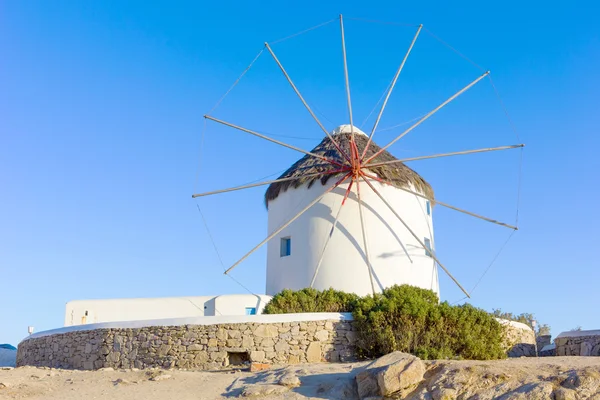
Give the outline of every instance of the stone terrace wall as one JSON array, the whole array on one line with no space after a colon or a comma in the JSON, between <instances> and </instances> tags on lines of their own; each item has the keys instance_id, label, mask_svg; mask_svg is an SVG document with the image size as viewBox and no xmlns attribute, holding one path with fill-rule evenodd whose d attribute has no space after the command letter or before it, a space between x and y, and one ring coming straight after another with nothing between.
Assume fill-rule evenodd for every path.
<instances>
[{"instance_id":1,"label":"stone terrace wall","mask_svg":"<svg viewBox=\"0 0 600 400\"><path fill-rule=\"evenodd\" d=\"M508 357L522 357L520 356L532 357L536 357L536 345L535 347L536 339L533 330L526 325L518 322L498 319L498 321L504 326L504 341L503 345L507 352Z\"/></svg>"},{"instance_id":2,"label":"stone terrace wall","mask_svg":"<svg viewBox=\"0 0 600 400\"><path fill-rule=\"evenodd\" d=\"M335 320L268 323L240 323L208 325L156 326L136 328L113 328L85 330L49 335L25 340L18 346L17 366L27 365L89 370L107 367L120 368L148 368L152 367L214 369L247 360L254 362L289 364L328 361L349 361L353 360L355 334L352 323Z\"/></svg>"},{"instance_id":3,"label":"stone terrace wall","mask_svg":"<svg viewBox=\"0 0 600 400\"><path fill-rule=\"evenodd\" d=\"M600 331L575 331L573 332L563 332L555 339L556 351L556 356L600 356Z\"/></svg>"}]
</instances>

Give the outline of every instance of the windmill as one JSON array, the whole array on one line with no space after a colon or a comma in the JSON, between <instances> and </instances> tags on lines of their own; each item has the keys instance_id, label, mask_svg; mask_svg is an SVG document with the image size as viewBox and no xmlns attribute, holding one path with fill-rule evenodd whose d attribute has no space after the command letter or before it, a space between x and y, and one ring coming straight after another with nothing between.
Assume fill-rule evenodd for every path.
<instances>
[{"instance_id":1,"label":"windmill","mask_svg":"<svg viewBox=\"0 0 600 400\"><path fill-rule=\"evenodd\" d=\"M432 116L489 75L486 71L424 115L381 148L373 140L382 116L398 79L423 28L419 24L410 45L394 75L370 132L366 134L354 125L347 61L343 17L339 18L349 124L342 125L329 133L305 99L268 43L227 93L234 87L262 53L268 52L303 105L326 136L311 152L256 131L205 114L205 119L235 129L298 152L305 154L277 179L197 194L195 198L269 185L265 197L269 218L269 235L227 269L228 274L262 246L268 245L266 294L272 295L286 288L297 289L312 287L319 289L333 288L362 295L379 292L392 285L405 283L430 289L439 293L437 266L441 268L468 298L470 294L436 255L432 223L432 208L437 205L516 231L518 227L443 202L434 197L433 189L422 177L404 163L412 161L522 148L522 144L485 148L399 159L387 151L390 147ZM297 199L301 191L304 199L298 212L289 217L293 199Z\"/></svg>"}]
</instances>

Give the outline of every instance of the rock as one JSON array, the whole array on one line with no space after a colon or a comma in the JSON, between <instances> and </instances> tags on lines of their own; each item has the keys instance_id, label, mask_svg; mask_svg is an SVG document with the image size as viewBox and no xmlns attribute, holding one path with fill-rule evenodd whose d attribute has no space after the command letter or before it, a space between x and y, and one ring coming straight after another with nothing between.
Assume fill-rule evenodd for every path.
<instances>
[{"instance_id":1,"label":"rock","mask_svg":"<svg viewBox=\"0 0 600 400\"><path fill-rule=\"evenodd\" d=\"M580 356L590 356L592 355L592 351L593 345L590 343L586 341L586 342L581 343L580 354Z\"/></svg>"},{"instance_id":2,"label":"rock","mask_svg":"<svg viewBox=\"0 0 600 400\"><path fill-rule=\"evenodd\" d=\"M263 324L264 325L259 325L254 332L255 337L266 338L274 338L278 336L279 332L277 327L275 326Z\"/></svg>"},{"instance_id":3,"label":"rock","mask_svg":"<svg viewBox=\"0 0 600 400\"><path fill-rule=\"evenodd\" d=\"M298 364L300 363L300 359L298 355L290 355L288 359L288 364Z\"/></svg>"},{"instance_id":4,"label":"rock","mask_svg":"<svg viewBox=\"0 0 600 400\"><path fill-rule=\"evenodd\" d=\"M111 372L115 371L114 368L110 367L104 367L106 368L101 368L97 371L102 371Z\"/></svg>"},{"instance_id":5,"label":"rock","mask_svg":"<svg viewBox=\"0 0 600 400\"><path fill-rule=\"evenodd\" d=\"M532 383L524 385L520 387L514 391L507 394L501 397L502 400L541 399L551 399L553 392L553 385L549 382L540 382L538 383Z\"/></svg>"},{"instance_id":6,"label":"rock","mask_svg":"<svg viewBox=\"0 0 600 400\"><path fill-rule=\"evenodd\" d=\"M270 364L262 363L252 362L250 368L250 372L256 372L270 369L271 367L271 365Z\"/></svg>"},{"instance_id":7,"label":"rock","mask_svg":"<svg viewBox=\"0 0 600 400\"><path fill-rule=\"evenodd\" d=\"M169 379L172 377L170 374L161 374L154 376L150 378L150 381L161 381Z\"/></svg>"},{"instance_id":8,"label":"rock","mask_svg":"<svg viewBox=\"0 0 600 400\"><path fill-rule=\"evenodd\" d=\"M289 388L293 388L298 387L302 384L300 380L294 373L288 372L283 375L278 381L279 385L285 386Z\"/></svg>"},{"instance_id":9,"label":"rock","mask_svg":"<svg viewBox=\"0 0 600 400\"><path fill-rule=\"evenodd\" d=\"M306 354L307 360L310 363L314 363L321 362L321 347L319 343L317 342L311 342L308 347Z\"/></svg>"},{"instance_id":10,"label":"rock","mask_svg":"<svg viewBox=\"0 0 600 400\"><path fill-rule=\"evenodd\" d=\"M243 397L261 397L271 395L277 395L282 394L290 390L289 388L284 386L279 385L265 384L251 384L243 387L242 394Z\"/></svg>"},{"instance_id":11,"label":"rock","mask_svg":"<svg viewBox=\"0 0 600 400\"><path fill-rule=\"evenodd\" d=\"M280 352L285 352L289 351L290 347L285 341L279 341L274 347L275 351Z\"/></svg>"},{"instance_id":12,"label":"rock","mask_svg":"<svg viewBox=\"0 0 600 400\"><path fill-rule=\"evenodd\" d=\"M10 384L6 382L0 382L0 390L5 389L11 386L10 385Z\"/></svg>"},{"instance_id":13,"label":"rock","mask_svg":"<svg viewBox=\"0 0 600 400\"><path fill-rule=\"evenodd\" d=\"M434 389L432 396L433 400L453 400L457 398L458 397L458 393L456 389L450 388L443 388L439 387Z\"/></svg>"},{"instance_id":14,"label":"rock","mask_svg":"<svg viewBox=\"0 0 600 400\"><path fill-rule=\"evenodd\" d=\"M130 384L131 384L131 382L125 379L120 378L112 382L116 386L120 384L125 384L123 385Z\"/></svg>"},{"instance_id":15,"label":"rock","mask_svg":"<svg viewBox=\"0 0 600 400\"><path fill-rule=\"evenodd\" d=\"M562 387L560 387L554 391L554 396L555 400L577 400L579 397L575 391L573 390Z\"/></svg>"},{"instance_id":16,"label":"rock","mask_svg":"<svg viewBox=\"0 0 600 400\"><path fill-rule=\"evenodd\" d=\"M329 338L329 332L325 330L319 330L321 331L317 331L314 336L319 341L327 341Z\"/></svg>"},{"instance_id":17,"label":"rock","mask_svg":"<svg viewBox=\"0 0 600 400\"><path fill-rule=\"evenodd\" d=\"M341 379L340 381L336 380L336 383L332 382L328 385L321 384L317 392L323 394L323 397L330 399L351 400L358 399L358 395L356 387L355 379ZM376 399L381 399L378 395Z\"/></svg>"},{"instance_id":18,"label":"rock","mask_svg":"<svg viewBox=\"0 0 600 400\"><path fill-rule=\"evenodd\" d=\"M251 351L250 354L250 360L253 362L260 362L264 360L265 358L265 352L263 351Z\"/></svg>"},{"instance_id":19,"label":"rock","mask_svg":"<svg viewBox=\"0 0 600 400\"><path fill-rule=\"evenodd\" d=\"M389 396L397 392L400 392L415 386L422 381L425 371L425 367L420 359L412 355L400 352L393 352L378 359L370 364L356 376L357 388L360 399L371 396Z\"/></svg>"}]
</instances>

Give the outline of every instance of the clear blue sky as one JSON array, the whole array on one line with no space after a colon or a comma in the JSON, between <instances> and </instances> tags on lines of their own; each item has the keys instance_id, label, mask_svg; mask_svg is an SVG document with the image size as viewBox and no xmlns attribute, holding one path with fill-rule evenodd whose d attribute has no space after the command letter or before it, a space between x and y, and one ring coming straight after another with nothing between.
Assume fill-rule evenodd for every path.
<instances>
[{"instance_id":1,"label":"clear blue sky","mask_svg":"<svg viewBox=\"0 0 600 400\"><path fill-rule=\"evenodd\" d=\"M0 342L18 343L32 324L38 331L62 326L66 301L89 298L146 297L243 293L243 289L224 275L195 204L201 205L225 264L230 265L266 235L266 214L262 199L264 188L195 201L190 194L252 181L284 170L301 155L209 122L205 138L200 173L197 179L202 119L261 48L264 41L274 41L339 15L422 24L483 67L489 69L526 147L524 154L520 228L473 294L472 303L483 308L534 313L540 322L551 324L554 335L579 325L589 329L600 328L595 304L600 265L594 256L600 234L599 178L600 29L597 22L598 6L590 1L573 6L563 2L346 2L77 2L14 1L0 4ZM512 223L515 219L519 151L411 163L434 186L438 199ZM390 148L398 157L517 143L487 79ZM266 53L251 71L213 114L263 132L296 137L284 139L309 150L323 137ZM380 126L391 127L423 114L479 75L481 71L423 32L410 57ZM328 129L347 122L338 25L334 23L272 46L310 103L318 108ZM346 21L350 75L356 123L361 124L389 82L414 33L414 28ZM438 255L466 287L473 288L510 231L436 206L434 213ZM233 275L254 292L264 292L265 254L263 249L238 268ZM443 300L456 301L462 296L446 277L441 280ZM375 139L382 146L402 131L398 128L376 134Z\"/></svg>"}]
</instances>

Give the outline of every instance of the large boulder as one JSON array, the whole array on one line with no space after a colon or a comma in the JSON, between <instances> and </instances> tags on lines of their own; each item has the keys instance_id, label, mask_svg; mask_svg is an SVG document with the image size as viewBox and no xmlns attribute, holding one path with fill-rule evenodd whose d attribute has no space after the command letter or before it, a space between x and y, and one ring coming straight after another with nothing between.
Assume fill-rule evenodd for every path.
<instances>
[{"instance_id":1,"label":"large boulder","mask_svg":"<svg viewBox=\"0 0 600 400\"><path fill-rule=\"evenodd\" d=\"M422 361L418 358L410 354L399 352L393 352L378 359L366 366L364 370L357 374L356 378L358 393L361 399L377 396L389 396L393 394L405 392L409 389L416 387L423 379L426 369Z\"/></svg>"}]
</instances>

